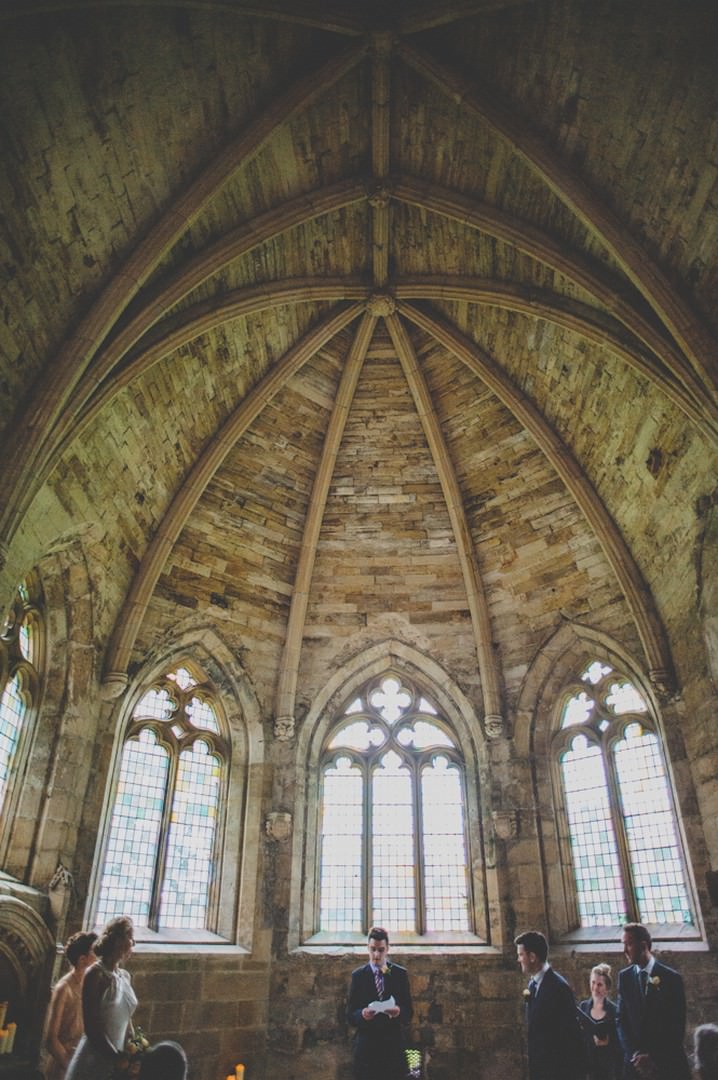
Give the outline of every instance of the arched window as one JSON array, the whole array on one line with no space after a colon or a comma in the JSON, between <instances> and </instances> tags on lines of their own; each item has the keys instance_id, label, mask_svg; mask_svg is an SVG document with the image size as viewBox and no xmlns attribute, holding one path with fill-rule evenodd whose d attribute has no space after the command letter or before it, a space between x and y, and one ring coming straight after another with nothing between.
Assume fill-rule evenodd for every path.
<instances>
[{"instance_id":1,"label":"arched window","mask_svg":"<svg viewBox=\"0 0 718 1080\"><path fill-rule=\"evenodd\" d=\"M27 745L31 720L37 709L40 693L40 674L43 645L43 625L40 609L40 587L31 578L19 585L13 602L6 617L0 638L0 808L4 820L8 820L7 810L15 776L23 756L23 748Z\"/></svg>"},{"instance_id":2,"label":"arched window","mask_svg":"<svg viewBox=\"0 0 718 1080\"><path fill-rule=\"evenodd\" d=\"M579 684L566 688L560 710L560 728L553 743L559 770L570 845L570 859L574 875L579 923L583 927L614 926L628 920L663 926L692 925L694 918L672 794L660 740L646 702L633 684L609 665L594 660L583 673Z\"/></svg>"},{"instance_id":3,"label":"arched window","mask_svg":"<svg viewBox=\"0 0 718 1080\"><path fill-rule=\"evenodd\" d=\"M407 680L389 673L371 682L350 702L329 732L320 760L319 896L318 931L334 935L365 933L371 924L389 925L393 932L419 934L473 933L466 814L464 764L453 733L432 703Z\"/></svg>"},{"instance_id":4,"label":"arched window","mask_svg":"<svg viewBox=\"0 0 718 1080\"><path fill-rule=\"evenodd\" d=\"M95 920L99 924L120 913L131 916L137 926L158 930L214 929L216 918L216 886L229 752L222 730L219 707L212 690L198 670L180 665L148 688L135 707L124 741L110 824L106 842Z\"/></svg>"}]
</instances>

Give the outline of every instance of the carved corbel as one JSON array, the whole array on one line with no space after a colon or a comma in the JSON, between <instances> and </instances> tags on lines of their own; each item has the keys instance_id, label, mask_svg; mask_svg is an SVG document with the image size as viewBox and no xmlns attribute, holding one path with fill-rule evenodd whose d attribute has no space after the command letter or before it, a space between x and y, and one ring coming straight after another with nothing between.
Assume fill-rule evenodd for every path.
<instances>
[{"instance_id":1,"label":"carved corbel","mask_svg":"<svg viewBox=\"0 0 718 1080\"><path fill-rule=\"evenodd\" d=\"M295 734L295 718L291 715L283 715L275 718L274 725L274 737L279 741L285 742L293 739Z\"/></svg>"},{"instance_id":2,"label":"carved corbel","mask_svg":"<svg viewBox=\"0 0 718 1080\"><path fill-rule=\"evenodd\" d=\"M276 842L285 842L291 837L292 829L292 816L289 812L273 811L268 814L265 824L265 831L268 838Z\"/></svg>"},{"instance_id":3,"label":"carved corbel","mask_svg":"<svg viewBox=\"0 0 718 1080\"><path fill-rule=\"evenodd\" d=\"M129 684L129 678L127 672L108 672L103 679L101 686L101 694L102 700L109 702L115 700L124 694Z\"/></svg>"},{"instance_id":4,"label":"carved corbel","mask_svg":"<svg viewBox=\"0 0 718 1080\"><path fill-rule=\"evenodd\" d=\"M492 815L494 830L496 838L504 841L516 839L519 834L519 815L517 810L493 810Z\"/></svg>"},{"instance_id":5,"label":"carved corbel","mask_svg":"<svg viewBox=\"0 0 718 1080\"><path fill-rule=\"evenodd\" d=\"M494 740L500 738L505 734L504 727L504 718L499 714L487 714L484 718L484 728L487 739Z\"/></svg>"}]
</instances>

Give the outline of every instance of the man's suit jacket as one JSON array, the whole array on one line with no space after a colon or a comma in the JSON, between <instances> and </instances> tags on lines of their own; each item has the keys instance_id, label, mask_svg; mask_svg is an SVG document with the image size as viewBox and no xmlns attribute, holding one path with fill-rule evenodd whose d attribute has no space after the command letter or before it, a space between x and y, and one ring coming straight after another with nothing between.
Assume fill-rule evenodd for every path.
<instances>
[{"instance_id":1,"label":"man's suit jacket","mask_svg":"<svg viewBox=\"0 0 718 1080\"><path fill-rule=\"evenodd\" d=\"M529 1080L577 1080L584 1075L585 1063L584 1046L577 1016L577 1008L573 992L565 979L550 967L543 976L537 993L527 1001L526 1009L528 1046Z\"/></svg>"},{"instance_id":2,"label":"man's suit jacket","mask_svg":"<svg viewBox=\"0 0 718 1080\"><path fill-rule=\"evenodd\" d=\"M401 1011L398 1018L390 1019L381 1013L368 1022L361 1015L363 1009L377 999L377 992L371 965L367 963L352 972L346 1019L356 1030L354 1042L354 1069L356 1077L368 1080L403 1080L408 1070L404 1053L405 1045L405 1028L411 1021L413 1010L407 970L399 965L390 962L388 971L384 976L384 988L383 1001L393 996Z\"/></svg>"},{"instance_id":3,"label":"man's suit jacket","mask_svg":"<svg viewBox=\"0 0 718 1080\"><path fill-rule=\"evenodd\" d=\"M648 984L645 995L642 993L636 968L632 965L619 972L618 1031L624 1054L624 1074L628 1079L638 1075L629 1063L634 1053L643 1052L651 1055L659 1080L688 1080L691 1074L687 1057L683 1045L685 1033L686 1007L683 981L679 973L656 960L650 977L658 982Z\"/></svg>"}]
</instances>

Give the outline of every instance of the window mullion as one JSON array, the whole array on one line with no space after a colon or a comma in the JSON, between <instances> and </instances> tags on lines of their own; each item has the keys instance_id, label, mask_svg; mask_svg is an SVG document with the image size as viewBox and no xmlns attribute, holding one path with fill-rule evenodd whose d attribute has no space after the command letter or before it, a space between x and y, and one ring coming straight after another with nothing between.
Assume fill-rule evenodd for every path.
<instances>
[{"instance_id":1,"label":"window mullion","mask_svg":"<svg viewBox=\"0 0 718 1080\"><path fill-rule=\"evenodd\" d=\"M159 927L160 907L168 848L169 834L179 762L179 750L174 741L170 749L166 784L159 838L159 842L150 905L150 909L148 921L150 929L157 931Z\"/></svg>"},{"instance_id":2,"label":"window mullion","mask_svg":"<svg viewBox=\"0 0 718 1080\"><path fill-rule=\"evenodd\" d=\"M374 761L370 759L365 764L363 791L365 824L363 842L363 863L362 868L364 904L364 933L368 932L372 924L373 896L373 819L372 813Z\"/></svg>"},{"instance_id":3,"label":"window mullion","mask_svg":"<svg viewBox=\"0 0 718 1080\"><path fill-rule=\"evenodd\" d=\"M615 757L613 750L615 730L611 739L605 739L602 745L612 819L622 873L624 897L629 921L641 921L636 898L636 889L625 828L622 797L616 774Z\"/></svg>"},{"instance_id":4,"label":"window mullion","mask_svg":"<svg viewBox=\"0 0 718 1080\"><path fill-rule=\"evenodd\" d=\"M425 870L423 848L423 800L421 786L421 780L420 763L414 758L411 763L414 800L414 867L417 932L422 935L426 933Z\"/></svg>"}]
</instances>

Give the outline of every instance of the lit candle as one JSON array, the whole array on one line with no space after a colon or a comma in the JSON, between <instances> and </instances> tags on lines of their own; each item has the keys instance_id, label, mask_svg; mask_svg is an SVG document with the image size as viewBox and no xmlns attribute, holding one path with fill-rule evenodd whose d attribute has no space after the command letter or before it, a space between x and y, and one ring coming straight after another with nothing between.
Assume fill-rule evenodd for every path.
<instances>
[{"instance_id":1,"label":"lit candle","mask_svg":"<svg viewBox=\"0 0 718 1080\"><path fill-rule=\"evenodd\" d=\"M245 1068L244 1064L239 1063L235 1067L235 1080L244 1080L244 1076Z\"/></svg>"},{"instance_id":2,"label":"lit candle","mask_svg":"<svg viewBox=\"0 0 718 1080\"><path fill-rule=\"evenodd\" d=\"M9 1054L13 1052L15 1038L17 1026L15 1022L8 1024L7 1029L8 1034L5 1052Z\"/></svg>"},{"instance_id":3,"label":"lit candle","mask_svg":"<svg viewBox=\"0 0 718 1080\"><path fill-rule=\"evenodd\" d=\"M7 1045L9 1038L9 1034L7 1028L2 1028L0 1031L0 1055L7 1053Z\"/></svg>"}]
</instances>

